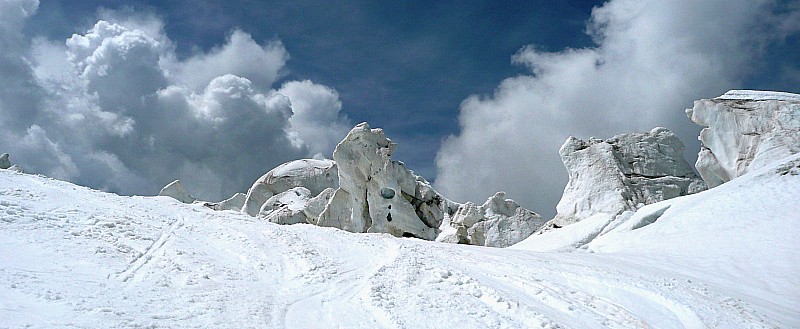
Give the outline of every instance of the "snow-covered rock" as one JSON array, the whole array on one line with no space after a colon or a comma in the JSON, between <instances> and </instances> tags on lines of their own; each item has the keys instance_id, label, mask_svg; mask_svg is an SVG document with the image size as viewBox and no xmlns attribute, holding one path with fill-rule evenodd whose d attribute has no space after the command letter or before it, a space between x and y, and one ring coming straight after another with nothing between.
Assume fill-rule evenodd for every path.
<instances>
[{"instance_id":1,"label":"snow-covered rock","mask_svg":"<svg viewBox=\"0 0 800 329\"><path fill-rule=\"evenodd\" d=\"M198 200L189 193L182 184L180 180L176 180L163 187L158 195L161 196L167 196L177 200L183 203L190 204Z\"/></svg>"},{"instance_id":2,"label":"snow-covered rock","mask_svg":"<svg viewBox=\"0 0 800 329\"><path fill-rule=\"evenodd\" d=\"M687 109L686 113L693 122L704 127L698 139L703 143L696 164L697 170L710 187L717 186L752 170L758 169L786 156L800 152L800 95L788 93L741 90L732 90L716 98L695 101L692 109Z\"/></svg>"},{"instance_id":3,"label":"snow-covered rock","mask_svg":"<svg viewBox=\"0 0 800 329\"><path fill-rule=\"evenodd\" d=\"M505 192L498 192L483 204L479 206L469 202L459 206L455 212L450 218L449 229L443 229L437 240L441 242L459 243L502 248L510 246L525 239L546 223L538 214L521 207L515 201L506 198Z\"/></svg>"},{"instance_id":4,"label":"snow-covered rock","mask_svg":"<svg viewBox=\"0 0 800 329\"><path fill-rule=\"evenodd\" d=\"M246 195L242 193L235 193L233 196L227 199L220 202L214 203L208 202L204 205L215 210L229 210L240 211L244 205L246 199Z\"/></svg>"},{"instance_id":5,"label":"snow-covered rock","mask_svg":"<svg viewBox=\"0 0 800 329\"><path fill-rule=\"evenodd\" d=\"M252 216L257 216L263 204L272 196L296 187L304 187L308 189L311 196L315 196L327 188L335 188L338 184L336 163L331 160L302 159L285 163L271 170L257 180L247 192L246 199L242 211Z\"/></svg>"},{"instance_id":6,"label":"snow-covered rock","mask_svg":"<svg viewBox=\"0 0 800 329\"><path fill-rule=\"evenodd\" d=\"M0 155L0 169L9 169L12 165L9 159L9 154L7 153L2 153L4 154Z\"/></svg>"},{"instance_id":7,"label":"snow-covered rock","mask_svg":"<svg viewBox=\"0 0 800 329\"><path fill-rule=\"evenodd\" d=\"M334 193L323 211L315 222L317 225L335 227L353 232L380 232L400 236L416 237L433 241L439 233L438 229L444 217L443 207L447 202L423 180L414 174L401 162L391 160L391 156L397 145L385 136L382 129L371 129L367 123L361 123L354 127L335 149L333 157L338 167L339 187Z\"/></svg>"},{"instance_id":8,"label":"snow-covered rock","mask_svg":"<svg viewBox=\"0 0 800 329\"><path fill-rule=\"evenodd\" d=\"M658 127L649 132L624 134L618 135L606 140L591 138L587 142L571 136L561 148L559 152L569 175L569 180L561 200L557 206L557 214L551 225L557 227L574 223L598 213L608 214L613 216L645 205L696 192L705 188L703 181L696 175L683 157L684 146L672 131Z\"/></svg>"}]
</instances>

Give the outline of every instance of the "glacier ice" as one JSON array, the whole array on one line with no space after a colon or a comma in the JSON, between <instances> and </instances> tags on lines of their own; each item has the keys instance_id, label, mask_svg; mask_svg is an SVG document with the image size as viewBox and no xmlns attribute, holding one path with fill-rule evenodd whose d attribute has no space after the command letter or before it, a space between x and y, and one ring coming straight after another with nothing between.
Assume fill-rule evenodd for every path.
<instances>
[{"instance_id":1,"label":"glacier ice","mask_svg":"<svg viewBox=\"0 0 800 329\"><path fill-rule=\"evenodd\" d=\"M10 161L9 159L9 155L8 153L4 153L0 155L0 169L8 169L12 166Z\"/></svg>"},{"instance_id":2,"label":"glacier ice","mask_svg":"<svg viewBox=\"0 0 800 329\"><path fill-rule=\"evenodd\" d=\"M204 205L212 209L217 210L229 210L240 211L244 205L246 199L246 195L242 193L235 193L234 195L227 199L217 203L207 202Z\"/></svg>"},{"instance_id":3,"label":"glacier ice","mask_svg":"<svg viewBox=\"0 0 800 329\"><path fill-rule=\"evenodd\" d=\"M732 90L716 98L695 101L693 108L685 110L691 121L704 127L699 136L702 145L696 164L697 170L710 187L717 186L752 170L758 169L786 156L800 152L800 95L790 93L743 90Z\"/></svg>"},{"instance_id":4,"label":"glacier ice","mask_svg":"<svg viewBox=\"0 0 800 329\"><path fill-rule=\"evenodd\" d=\"M438 229L444 217L442 206L445 202L425 181L417 176L401 162L392 160L391 156L397 145L385 136L382 129L371 129L367 123L361 123L354 127L334 150L333 157L338 167L339 188L334 191L328 203L315 222L317 225L335 227L353 232L368 232L387 233L397 236L416 237L433 241L439 233Z\"/></svg>"},{"instance_id":5,"label":"glacier ice","mask_svg":"<svg viewBox=\"0 0 800 329\"><path fill-rule=\"evenodd\" d=\"M559 150L562 160L569 174L569 180L562 197L557 206L557 214L551 223L551 227L559 227L577 222L598 213L617 215L646 205L699 191L705 188L702 179L696 175L683 156L684 146L674 133L665 128L657 127L648 132L623 134L604 140L593 138L586 141L570 137Z\"/></svg>"},{"instance_id":6,"label":"glacier ice","mask_svg":"<svg viewBox=\"0 0 800 329\"><path fill-rule=\"evenodd\" d=\"M495 247L507 247L526 238L544 224L540 215L521 207L502 192L497 193L479 207L471 203L461 204L449 200L437 192L428 181L409 170L402 162L390 159L397 145L386 137L382 129L371 129L366 122L355 126L337 146L333 154L333 160L302 159L285 163L271 170L257 180L245 195L239 193L230 199L217 203L204 203L207 207L217 210L241 209L243 213L279 224L307 223L361 233L388 233L395 236Z\"/></svg>"},{"instance_id":7,"label":"glacier ice","mask_svg":"<svg viewBox=\"0 0 800 329\"><path fill-rule=\"evenodd\" d=\"M450 228L444 228L436 241L444 242L460 243L493 247L508 247L525 239L546 223L539 214L523 208L517 202L506 198L505 192L498 192L482 205L476 205L470 202L457 206L457 210L450 218L449 224Z\"/></svg>"},{"instance_id":8,"label":"glacier ice","mask_svg":"<svg viewBox=\"0 0 800 329\"><path fill-rule=\"evenodd\" d=\"M327 188L332 188L337 187L338 181L336 164L333 160L302 159L285 163L271 170L257 180L247 192L246 199L242 211L252 216L257 216L263 204L272 196L296 187L304 187L308 189L311 196L315 196Z\"/></svg>"},{"instance_id":9,"label":"glacier ice","mask_svg":"<svg viewBox=\"0 0 800 329\"><path fill-rule=\"evenodd\" d=\"M274 223L287 225L292 224L307 223L307 217L304 211L311 196L310 190L304 187L295 187L277 194L269 198L262 206L259 212L258 217L262 218Z\"/></svg>"},{"instance_id":10,"label":"glacier ice","mask_svg":"<svg viewBox=\"0 0 800 329\"><path fill-rule=\"evenodd\" d=\"M188 192L180 181L181 180L176 180L163 187L158 195L161 196L167 196L177 200L183 203L190 204L198 200Z\"/></svg>"}]
</instances>

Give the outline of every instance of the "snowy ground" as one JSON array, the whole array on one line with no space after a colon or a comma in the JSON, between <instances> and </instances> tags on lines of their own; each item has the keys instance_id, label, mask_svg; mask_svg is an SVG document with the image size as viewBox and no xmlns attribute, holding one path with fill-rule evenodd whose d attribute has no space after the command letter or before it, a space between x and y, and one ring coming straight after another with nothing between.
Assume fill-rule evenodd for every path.
<instances>
[{"instance_id":1,"label":"snowy ground","mask_svg":"<svg viewBox=\"0 0 800 329\"><path fill-rule=\"evenodd\" d=\"M232 212L216 212L199 205L185 205L164 197L121 197L38 176L0 170L0 327L83 327L380 328L620 328L643 327L672 328L800 328L800 259L796 250L800 233L800 175L782 174L777 166L675 203L654 223L635 230L620 231L572 253L553 253L445 244L378 234L356 234L308 225L281 226ZM800 172L800 157L783 167Z\"/></svg>"}]
</instances>

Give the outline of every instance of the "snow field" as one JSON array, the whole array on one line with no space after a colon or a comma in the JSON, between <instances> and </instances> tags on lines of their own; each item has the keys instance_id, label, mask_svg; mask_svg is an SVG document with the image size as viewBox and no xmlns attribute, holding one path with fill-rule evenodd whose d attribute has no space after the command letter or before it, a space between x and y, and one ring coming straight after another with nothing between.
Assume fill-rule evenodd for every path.
<instances>
[{"instance_id":1,"label":"snow field","mask_svg":"<svg viewBox=\"0 0 800 329\"><path fill-rule=\"evenodd\" d=\"M684 250L656 252L670 243L655 239L651 256L644 247L640 253L547 253L438 243L409 238L395 238L385 234L357 234L311 225L281 226L231 211L212 211L199 204L186 205L165 197L124 197L96 191L52 179L0 170L0 327L61 327L282 328L621 328L652 327L663 328L764 328L791 327L798 322L793 304L777 308L754 296L762 289L760 280L741 281L737 287L728 285L723 272L720 280L706 274L715 268L731 271L749 264L736 264L736 254L726 261L721 255L701 270L673 268L669 262L680 267ZM654 223L630 233L664 225L676 204ZM615 244L597 245L598 252ZM784 284L788 294L799 291ZM790 272L798 265L783 264ZM775 233L755 229L754 234ZM691 242L701 234L691 233Z\"/></svg>"}]
</instances>

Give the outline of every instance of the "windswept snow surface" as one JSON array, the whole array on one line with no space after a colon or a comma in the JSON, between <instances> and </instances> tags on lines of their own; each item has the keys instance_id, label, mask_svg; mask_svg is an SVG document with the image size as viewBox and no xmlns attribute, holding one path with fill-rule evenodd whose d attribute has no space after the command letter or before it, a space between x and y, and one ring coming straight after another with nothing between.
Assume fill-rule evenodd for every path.
<instances>
[{"instance_id":1,"label":"windswept snow surface","mask_svg":"<svg viewBox=\"0 0 800 329\"><path fill-rule=\"evenodd\" d=\"M385 234L359 234L309 225L281 226L231 211L214 211L199 204L187 205L166 197L121 197L38 176L0 170L0 327L95 327L366 328L650 328L767 328L800 326L797 298L797 255L776 241L796 239L798 223L748 230L746 222L730 224L742 229L714 233L715 226L697 222L683 227L662 226L664 230L691 230L691 238L684 243L696 243L697 232L720 234L744 247L724 257L710 244L687 245L679 250L664 250L658 247L680 245L680 233L661 238L657 231L644 236L653 245L633 253L549 253L437 243L410 238L395 238ZM768 269L750 270L771 259L779 265L771 277L755 277L729 284L738 269L745 273L769 273ZM764 200L784 193L797 201L800 190L773 190L763 183ZM783 212L755 199L754 207L762 213ZM700 270L680 266L706 261ZM776 299L773 289L781 289L786 300ZM738 208L747 207L750 201L736 199ZM729 218L707 217L705 221L724 222ZM742 261L762 257L756 265ZM718 277L707 275L717 269Z\"/></svg>"},{"instance_id":2,"label":"windswept snow surface","mask_svg":"<svg viewBox=\"0 0 800 329\"><path fill-rule=\"evenodd\" d=\"M744 90L731 90L716 98L718 99L733 100L755 100L757 101L766 100L800 101L800 95L792 93L772 91Z\"/></svg>"}]
</instances>

